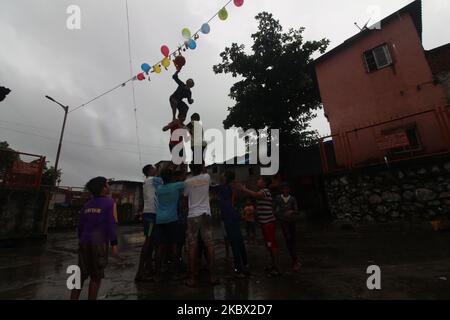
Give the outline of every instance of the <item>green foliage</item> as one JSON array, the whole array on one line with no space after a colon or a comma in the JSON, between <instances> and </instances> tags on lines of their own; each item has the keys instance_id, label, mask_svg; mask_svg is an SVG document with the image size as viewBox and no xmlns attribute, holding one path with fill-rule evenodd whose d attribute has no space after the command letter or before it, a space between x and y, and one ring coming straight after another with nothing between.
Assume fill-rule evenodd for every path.
<instances>
[{"instance_id":1,"label":"green foliage","mask_svg":"<svg viewBox=\"0 0 450 320\"><path fill-rule=\"evenodd\" d=\"M5 141L1 142L0 143L0 170L6 170L10 168L15 161L19 159L19 157L17 153L11 152L9 151L14 151L13 149L9 148L9 144Z\"/></svg>"},{"instance_id":2,"label":"green foliage","mask_svg":"<svg viewBox=\"0 0 450 320\"><path fill-rule=\"evenodd\" d=\"M57 173L52 165L49 169L47 166L48 161L47 161L44 167L42 177L42 184L50 186L51 185L59 180L62 174L62 173L61 169L58 169Z\"/></svg>"},{"instance_id":3,"label":"green foliage","mask_svg":"<svg viewBox=\"0 0 450 320\"><path fill-rule=\"evenodd\" d=\"M304 41L303 36L304 28L284 32L279 22L270 13L262 12L255 17L259 23L258 31L252 35L253 42L251 55L245 52L245 46L234 43L220 54L223 62L213 67L214 73L230 73L234 77L238 77L242 80L235 83L230 90L230 97L235 100L236 104L228 109L229 113L223 123L226 129L234 126L246 130L250 128L260 129L267 128L280 129L280 148L287 148L291 146L308 145L317 135L316 131L309 130L309 123L314 117L314 110L321 108L320 96L315 74L315 69L312 56L316 53L324 53L329 43L326 38L319 41Z\"/></svg>"}]
</instances>

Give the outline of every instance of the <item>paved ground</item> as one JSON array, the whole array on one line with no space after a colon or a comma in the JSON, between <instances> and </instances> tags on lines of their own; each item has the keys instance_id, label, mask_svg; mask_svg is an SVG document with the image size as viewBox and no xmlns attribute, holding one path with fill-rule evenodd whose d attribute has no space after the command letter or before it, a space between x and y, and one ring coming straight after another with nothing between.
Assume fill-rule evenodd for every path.
<instances>
[{"instance_id":1,"label":"paved ground","mask_svg":"<svg viewBox=\"0 0 450 320\"><path fill-rule=\"evenodd\" d=\"M103 299L450 299L450 233L436 233L424 226L418 228L407 225L387 225L358 228L354 230L343 230L335 225L309 225L300 225L299 250L304 268L301 273L295 274L288 272L290 264L281 234L279 238L281 246L282 265L286 272L281 278L268 278L263 271L267 255L262 244L248 246L253 276L244 280L234 279L230 273L230 264L225 261L223 242L218 238L216 242L218 271L222 280L221 284L213 288L202 282L199 287L191 289L177 282L134 284L134 278L138 256L143 237L139 226L120 227L121 256L126 257L125 263L111 258L99 296ZM66 299L70 295L66 287L66 267L77 262L75 232L51 233L46 245L23 248L0 248L0 299ZM380 265L382 272L382 291L369 291L366 286L366 267L373 264ZM81 298L87 298L84 291ZM217 237L221 234L218 230Z\"/></svg>"}]
</instances>

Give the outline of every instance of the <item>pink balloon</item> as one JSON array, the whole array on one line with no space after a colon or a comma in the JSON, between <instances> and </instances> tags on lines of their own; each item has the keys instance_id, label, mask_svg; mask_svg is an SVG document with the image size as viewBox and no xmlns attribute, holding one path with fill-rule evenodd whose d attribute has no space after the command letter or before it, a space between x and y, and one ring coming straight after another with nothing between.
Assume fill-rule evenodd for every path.
<instances>
[{"instance_id":1,"label":"pink balloon","mask_svg":"<svg viewBox=\"0 0 450 320\"><path fill-rule=\"evenodd\" d=\"M234 2L235 6L240 7L244 4L244 0L234 0Z\"/></svg>"},{"instance_id":2,"label":"pink balloon","mask_svg":"<svg viewBox=\"0 0 450 320\"><path fill-rule=\"evenodd\" d=\"M141 81L145 79L145 75L143 73L139 73L137 76L137 78L140 82Z\"/></svg>"},{"instance_id":3,"label":"pink balloon","mask_svg":"<svg viewBox=\"0 0 450 320\"><path fill-rule=\"evenodd\" d=\"M168 57L170 53L170 49L165 45L164 44L161 48L161 53L166 57Z\"/></svg>"}]
</instances>

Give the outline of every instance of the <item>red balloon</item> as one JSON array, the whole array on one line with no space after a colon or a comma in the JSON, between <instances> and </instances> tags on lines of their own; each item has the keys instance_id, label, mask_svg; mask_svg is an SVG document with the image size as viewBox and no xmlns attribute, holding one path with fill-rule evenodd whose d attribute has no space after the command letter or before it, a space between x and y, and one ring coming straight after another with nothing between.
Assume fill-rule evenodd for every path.
<instances>
[{"instance_id":1,"label":"red balloon","mask_svg":"<svg viewBox=\"0 0 450 320\"><path fill-rule=\"evenodd\" d=\"M164 44L161 48L161 53L166 57L168 57L170 53L170 49L165 45Z\"/></svg>"},{"instance_id":2,"label":"red balloon","mask_svg":"<svg viewBox=\"0 0 450 320\"><path fill-rule=\"evenodd\" d=\"M141 81L145 79L145 77L144 73L140 73L137 75L137 79L140 81Z\"/></svg>"},{"instance_id":3,"label":"red balloon","mask_svg":"<svg viewBox=\"0 0 450 320\"><path fill-rule=\"evenodd\" d=\"M234 0L234 2L235 6L240 7L244 4L244 0Z\"/></svg>"},{"instance_id":4,"label":"red balloon","mask_svg":"<svg viewBox=\"0 0 450 320\"><path fill-rule=\"evenodd\" d=\"M176 65L177 70L180 70L186 63L186 59L182 56L180 55L176 57L174 61L175 67Z\"/></svg>"}]
</instances>

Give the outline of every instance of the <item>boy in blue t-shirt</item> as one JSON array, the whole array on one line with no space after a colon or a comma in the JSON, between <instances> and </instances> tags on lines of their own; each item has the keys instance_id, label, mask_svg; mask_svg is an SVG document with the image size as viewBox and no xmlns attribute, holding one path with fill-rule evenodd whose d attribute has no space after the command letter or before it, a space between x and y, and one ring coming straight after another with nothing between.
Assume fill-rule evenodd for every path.
<instances>
[{"instance_id":1,"label":"boy in blue t-shirt","mask_svg":"<svg viewBox=\"0 0 450 320\"><path fill-rule=\"evenodd\" d=\"M161 279L161 269L162 259L168 251L171 257L170 261L176 261L177 253L177 247L178 217L178 209L180 193L184 188L184 182L174 182L174 175L173 170L166 168L161 171L160 176L164 184L157 186L156 191L158 206L156 210L156 225L153 237L154 244L157 246L155 266L157 279Z\"/></svg>"}]
</instances>

